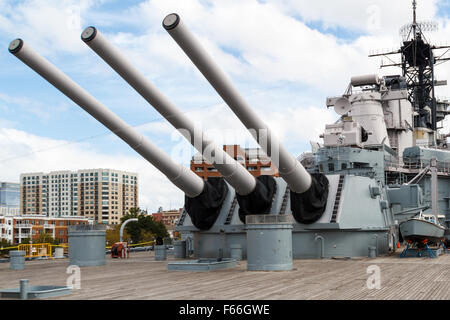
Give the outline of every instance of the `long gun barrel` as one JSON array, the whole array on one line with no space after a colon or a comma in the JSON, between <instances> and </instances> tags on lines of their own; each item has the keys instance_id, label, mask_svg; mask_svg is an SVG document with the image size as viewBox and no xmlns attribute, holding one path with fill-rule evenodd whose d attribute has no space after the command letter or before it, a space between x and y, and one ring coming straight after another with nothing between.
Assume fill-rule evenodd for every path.
<instances>
[{"instance_id":1,"label":"long gun barrel","mask_svg":"<svg viewBox=\"0 0 450 320\"><path fill-rule=\"evenodd\" d=\"M227 76L214 62L194 36L183 23L177 14L173 13L165 17L163 21L163 26L215 89L222 98L251 133L278 169L282 178L286 181L290 189L290 198L292 214L298 222L308 224L318 221L325 211L328 198L329 181L327 177L319 173L310 175L306 170L283 146L269 128L252 109L248 103L244 100Z\"/></svg>"},{"instance_id":2,"label":"long gun barrel","mask_svg":"<svg viewBox=\"0 0 450 320\"><path fill-rule=\"evenodd\" d=\"M200 129L195 126L193 122L172 103L136 68L94 27L85 28L81 35L82 40L120 75L127 82L149 103L178 130L182 133L185 137L203 156L208 161L219 171L224 178L236 191L239 195L248 195L255 189L256 181L254 177L240 164L221 148L214 144Z\"/></svg>"},{"instance_id":3,"label":"long gun barrel","mask_svg":"<svg viewBox=\"0 0 450 320\"><path fill-rule=\"evenodd\" d=\"M282 178L286 181L293 192L299 193L303 193L309 189L311 185L311 176L299 162L291 155L271 132L270 128L266 125L241 96L224 72L217 66L198 41L183 23L178 14L172 13L167 16L163 21L163 26L188 56L241 121L251 132L254 137L270 158L278 169Z\"/></svg>"},{"instance_id":4,"label":"long gun barrel","mask_svg":"<svg viewBox=\"0 0 450 320\"><path fill-rule=\"evenodd\" d=\"M9 46L9 51L81 107L123 140L160 171L189 197L194 198L202 193L205 184L203 180L185 167L175 162L166 154L115 114L48 61L37 53L21 39L16 39L11 42Z\"/></svg>"}]
</instances>

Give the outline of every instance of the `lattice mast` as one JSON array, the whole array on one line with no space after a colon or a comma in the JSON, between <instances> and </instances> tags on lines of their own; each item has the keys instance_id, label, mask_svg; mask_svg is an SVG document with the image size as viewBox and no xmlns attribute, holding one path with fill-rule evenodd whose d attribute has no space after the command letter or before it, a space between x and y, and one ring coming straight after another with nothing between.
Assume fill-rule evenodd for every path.
<instances>
[{"instance_id":1,"label":"lattice mast","mask_svg":"<svg viewBox=\"0 0 450 320\"><path fill-rule=\"evenodd\" d=\"M404 26L400 30L400 34L403 39L401 48L395 51L373 54L368 57L383 56L394 62L389 64L382 64L381 67L388 67L397 66L402 68L402 73L407 83L408 99L411 103L415 111L414 122L414 128L427 128L437 132L437 122L442 121L447 113L445 112L437 114L437 103L435 95L435 86L445 84L447 82L435 82L434 67L437 62L444 62L450 59L442 56L449 51L448 50L436 58L433 50L440 49L449 49L450 46L436 46L429 44L423 32L437 30L437 24L434 22L418 22L416 12L417 4L416 0L412 0L413 14L413 22ZM401 56L401 62L397 63L386 56L400 54Z\"/></svg>"}]
</instances>

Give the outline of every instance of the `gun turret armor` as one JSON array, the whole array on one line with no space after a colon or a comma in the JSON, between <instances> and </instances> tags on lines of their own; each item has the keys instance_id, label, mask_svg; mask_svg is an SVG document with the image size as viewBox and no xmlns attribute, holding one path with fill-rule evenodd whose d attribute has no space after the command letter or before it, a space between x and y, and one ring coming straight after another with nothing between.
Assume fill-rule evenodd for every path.
<instances>
[{"instance_id":1,"label":"gun turret armor","mask_svg":"<svg viewBox=\"0 0 450 320\"><path fill-rule=\"evenodd\" d=\"M254 137L278 169L281 177L286 181L290 189L291 197L291 210L296 220L311 223L317 221L325 210L328 193L328 183L327 178L319 173L312 177L295 157L291 155L269 128L252 109L239 93L227 76L212 59L194 36L183 23L179 15L172 13L165 17L163 21L163 26L205 77ZM296 206L293 202L298 202Z\"/></svg>"}]
</instances>

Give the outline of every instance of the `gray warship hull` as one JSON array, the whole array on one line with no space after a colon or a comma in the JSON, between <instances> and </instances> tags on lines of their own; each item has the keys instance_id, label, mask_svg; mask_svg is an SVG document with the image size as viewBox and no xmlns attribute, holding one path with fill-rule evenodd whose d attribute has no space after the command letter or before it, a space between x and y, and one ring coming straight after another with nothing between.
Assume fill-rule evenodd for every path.
<instances>
[{"instance_id":1,"label":"gray warship hull","mask_svg":"<svg viewBox=\"0 0 450 320\"><path fill-rule=\"evenodd\" d=\"M402 75L380 76L373 74L352 76L344 94L327 98L326 107L332 107L340 117L335 123L326 125L320 137L324 143L312 142L313 151L301 161L290 154L266 124L239 93L225 73L213 60L177 14L171 12L163 21L163 26L237 117L253 136L271 162L278 170L279 176L261 175L256 178L242 166L240 162L216 145L180 110L166 98L94 27L87 27L82 34L81 39L107 63L197 149L199 157L213 166L220 176L208 176L207 181L200 175L178 163L129 125L20 39L10 42L9 51L113 132L162 173L185 194L185 204L175 229L188 244L188 251L198 258L230 258L232 249L240 248L242 257L247 257L249 237L246 217L256 215L292 215L292 249L288 254L295 258L356 257L366 255L375 248L376 254L384 254L396 249L400 240L399 225L405 240L420 240L439 241L444 238L444 227L413 218L419 212L426 214L432 212L445 214L445 226L450 228L450 152L445 139L450 136L439 133L437 124L450 114L449 100L439 100L434 97L434 83L444 83L434 79L433 64L441 59L433 57L434 47L424 42L414 20L412 36L394 54L402 53ZM270 249L274 240L268 236L252 250ZM411 48L420 48L421 52L430 52L417 62ZM250 164L254 159L250 157L241 159Z\"/></svg>"},{"instance_id":2,"label":"gray warship hull","mask_svg":"<svg viewBox=\"0 0 450 320\"><path fill-rule=\"evenodd\" d=\"M439 243L444 238L445 228L434 223L421 219L416 218L412 218L403 222L399 226L401 235L402 235L404 240L416 242L422 242L426 241L434 243Z\"/></svg>"}]
</instances>

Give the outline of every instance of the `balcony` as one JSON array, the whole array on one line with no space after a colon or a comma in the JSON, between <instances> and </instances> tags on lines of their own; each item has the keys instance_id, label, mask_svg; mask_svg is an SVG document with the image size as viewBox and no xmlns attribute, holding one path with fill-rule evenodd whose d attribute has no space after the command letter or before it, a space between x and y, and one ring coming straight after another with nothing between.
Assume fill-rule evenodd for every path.
<instances>
[{"instance_id":1,"label":"balcony","mask_svg":"<svg viewBox=\"0 0 450 320\"><path fill-rule=\"evenodd\" d=\"M15 227L18 228L32 228L32 225L30 224L16 224Z\"/></svg>"},{"instance_id":2,"label":"balcony","mask_svg":"<svg viewBox=\"0 0 450 320\"><path fill-rule=\"evenodd\" d=\"M55 224L44 224L44 228L55 228Z\"/></svg>"},{"instance_id":3,"label":"balcony","mask_svg":"<svg viewBox=\"0 0 450 320\"><path fill-rule=\"evenodd\" d=\"M15 233L14 236L14 238L30 238L31 236L31 234L29 233Z\"/></svg>"}]
</instances>

